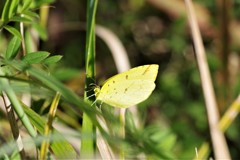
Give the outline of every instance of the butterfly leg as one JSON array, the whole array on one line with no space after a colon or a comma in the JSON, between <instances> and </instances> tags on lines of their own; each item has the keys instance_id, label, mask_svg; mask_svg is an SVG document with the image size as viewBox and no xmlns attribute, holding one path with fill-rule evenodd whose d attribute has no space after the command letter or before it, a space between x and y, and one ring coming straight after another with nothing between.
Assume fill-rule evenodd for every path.
<instances>
[{"instance_id":1,"label":"butterfly leg","mask_svg":"<svg viewBox=\"0 0 240 160\"><path fill-rule=\"evenodd\" d=\"M92 107L95 103L96 105L97 99L91 104Z\"/></svg>"}]
</instances>

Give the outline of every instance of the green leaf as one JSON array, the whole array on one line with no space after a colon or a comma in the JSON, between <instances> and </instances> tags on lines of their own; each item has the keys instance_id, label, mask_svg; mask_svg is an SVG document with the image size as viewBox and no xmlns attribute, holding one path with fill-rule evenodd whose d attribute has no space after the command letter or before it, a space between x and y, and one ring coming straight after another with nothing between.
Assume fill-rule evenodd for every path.
<instances>
[{"instance_id":1,"label":"green leaf","mask_svg":"<svg viewBox=\"0 0 240 160\"><path fill-rule=\"evenodd\" d=\"M94 123L99 127L98 122L96 119L96 114L100 114L99 113L95 108L90 106L89 104L84 102L80 97L58 80L54 77L45 72L45 71L38 69L35 68L25 64L20 61L16 61L14 60L12 61L5 61L6 64L11 66L18 70L23 71L27 71L29 74L30 75L34 77L43 84L47 87L54 91L59 92L66 101L79 107L82 111L87 113Z\"/></svg>"},{"instance_id":2,"label":"green leaf","mask_svg":"<svg viewBox=\"0 0 240 160\"><path fill-rule=\"evenodd\" d=\"M17 9L19 4L19 0L11 0L11 5L9 10L8 17L9 19L14 16L17 12Z\"/></svg>"},{"instance_id":3,"label":"green leaf","mask_svg":"<svg viewBox=\"0 0 240 160\"><path fill-rule=\"evenodd\" d=\"M5 92L11 103L11 105L16 113L18 117L21 121L23 125L24 125L28 132L32 137L34 137L38 134L37 133L31 124L28 118L23 110L20 102L16 94L12 88L10 84L8 79L4 78L0 78L0 86L3 86L3 91ZM2 76L6 75L5 74L2 67L0 67L0 75Z\"/></svg>"},{"instance_id":4,"label":"green leaf","mask_svg":"<svg viewBox=\"0 0 240 160\"><path fill-rule=\"evenodd\" d=\"M29 64L36 64L41 62L49 56L50 54L49 52L41 51L37 52L28 53L26 56L23 57L23 61Z\"/></svg>"},{"instance_id":5,"label":"green leaf","mask_svg":"<svg viewBox=\"0 0 240 160\"><path fill-rule=\"evenodd\" d=\"M23 12L29 8L32 2L32 0L25 0L22 2L24 2L23 6L21 10L21 12Z\"/></svg>"},{"instance_id":6,"label":"green leaf","mask_svg":"<svg viewBox=\"0 0 240 160\"><path fill-rule=\"evenodd\" d=\"M17 8L19 4L19 0L7 0L4 6L2 14L2 18L1 16L3 22L5 22L11 18L11 17L17 13Z\"/></svg>"},{"instance_id":7,"label":"green leaf","mask_svg":"<svg viewBox=\"0 0 240 160\"><path fill-rule=\"evenodd\" d=\"M61 60L62 56L60 55L55 55L57 56L52 56L47 58L42 62L47 65L51 64L56 63Z\"/></svg>"},{"instance_id":8,"label":"green leaf","mask_svg":"<svg viewBox=\"0 0 240 160\"><path fill-rule=\"evenodd\" d=\"M22 39L21 36L20 32L16 29L10 26L6 25L5 27L4 25L4 29L5 29L15 36L19 38L20 39Z\"/></svg>"},{"instance_id":9,"label":"green leaf","mask_svg":"<svg viewBox=\"0 0 240 160\"><path fill-rule=\"evenodd\" d=\"M61 68L57 70L53 73L52 74L53 76L57 78L57 79L62 81L71 79L78 76L79 74L79 70L71 68L68 68L64 67L66 68Z\"/></svg>"},{"instance_id":10,"label":"green leaf","mask_svg":"<svg viewBox=\"0 0 240 160\"><path fill-rule=\"evenodd\" d=\"M51 148L53 152L57 159L75 159L77 155L77 154L71 144L64 138L62 134L61 134L56 130L54 128L53 134L56 135L58 136L56 137L60 137L61 141L53 141L51 145ZM44 126L46 123L46 121L35 112L31 109L23 104L23 108L25 112L29 118L31 122L41 134L44 134Z\"/></svg>"},{"instance_id":11,"label":"green leaf","mask_svg":"<svg viewBox=\"0 0 240 160\"><path fill-rule=\"evenodd\" d=\"M19 22L26 22L30 23L33 22L32 18L25 17L15 16L11 18L10 21Z\"/></svg>"},{"instance_id":12,"label":"green leaf","mask_svg":"<svg viewBox=\"0 0 240 160\"><path fill-rule=\"evenodd\" d=\"M34 1L34 5L33 8L38 8L45 4L49 4L55 2L55 0L40 0L42 1L39 0L38 1Z\"/></svg>"},{"instance_id":13,"label":"green leaf","mask_svg":"<svg viewBox=\"0 0 240 160\"><path fill-rule=\"evenodd\" d=\"M86 55L85 53L86 61L86 74L88 75L86 79L85 88L87 88L88 89L93 80L90 79L95 79L95 64L94 64L96 52L95 54L95 20L97 5L98 1L96 0L90 0L88 1L87 2L87 21L86 48ZM85 156L87 156L87 158L94 158L92 157L91 157L94 153L94 141L91 139L82 139L81 144L81 150L80 150L82 158L86 158ZM83 113L82 132L85 133L94 134L93 124L85 113ZM89 92L85 92L85 100L87 100L89 95L93 93ZM94 100L92 99L88 99L93 102ZM86 155L92 155L90 157L88 156ZM123 153L122 151L119 152Z\"/></svg>"},{"instance_id":14,"label":"green leaf","mask_svg":"<svg viewBox=\"0 0 240 160\"><path fill-rule=\"evenodd\" d=\"M7 0L4 6L1 18L4 23L6 21L10 18L8 17L9 13L8 15L11 5L11 4L10 0Z\"/></svg>"},{"instance_id":15,"label":"green leaf","mask_svg":"<svg viewBox=\"0 0 240 160\"><path fill-rule=\"evenodd\" d=\"M30 32L30 28L27 28L25 31L25 42L26 52L27 54L32 52L36 51L36 44L35 44L33 36Z\"/></svg>"},{"instance_id":16,"label":"green leaf","mask_svg":"<svg viewBox=\"0 0 240 160\"><path fill-rule=\"evenodd\" d=\"M21 44L21 39L19 39L19 38L15 36L16 37L13 37L8 46L6 51L5 58L7 59L11 59L15 58L18 52L19 48Z\"/></svg>"},{"instance_id":17,"label":"green leaf","mask_svg":"<svg viewBox=\"0 0 240 160\"><path fill-rule=\"evenodd\" d=\"M39 24L35 23L33 25L34 29L36 29L39 35L42 40L47 40L47 38L48 38L46 29Z\"/></svg>"},{"instance_id":18,"label":"green leaf","mask_svg":"<svg viewBox=\"0 0 240 160\"><path fill-rule=\"evenodd\" d=\"M0 31L2 28L4 23L0 18Z\"/></svg>"},{"instance_id":19,"label":"green leaf","mask_svg":"<svg viewBox=\"0 0 240 160\"><path fill-rule=\"evenodd\" d=\"M34 18L35 18L39 19L39 15L37 13L27 10L22 13L22 14L27 17Z\"/></svg>"}]
</instances>

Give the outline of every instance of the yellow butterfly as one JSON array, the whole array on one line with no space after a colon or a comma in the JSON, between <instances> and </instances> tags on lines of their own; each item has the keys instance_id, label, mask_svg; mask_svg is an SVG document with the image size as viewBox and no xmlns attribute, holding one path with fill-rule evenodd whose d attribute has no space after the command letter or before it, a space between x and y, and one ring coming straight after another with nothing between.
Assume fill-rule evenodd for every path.
<instances>
[{"instance_id":1,"label":"yellow butterfly","mask_svg":"<svg viewBox=\"0 0 240 160\"><path fill-rule=\"evenodd\" d=\"M133 68L129 70L116 75L108 79L101 88L97 86L94 90L96 98L96 101L100 101L115 107L126 108L137 104L147 99L151 94L155 87L155 83L154 82L156 79L158 72L158 70L159 66L155 64L150 64L152 65L145 65Z\"/></svg>"}]
</instances>

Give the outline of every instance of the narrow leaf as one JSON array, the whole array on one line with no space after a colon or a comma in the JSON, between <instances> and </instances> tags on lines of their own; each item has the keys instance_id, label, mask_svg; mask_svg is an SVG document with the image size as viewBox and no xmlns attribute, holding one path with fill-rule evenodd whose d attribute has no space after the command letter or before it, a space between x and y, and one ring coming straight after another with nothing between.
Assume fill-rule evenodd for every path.
<instances>
[{"instance_id":1,"label":"narrow leaf","mask_svg":"<svg viewBox=\"0 0 240 160\"><path fill-rule=\"evenodd\" d=\"M37 13L27 10L22 13L22 14L27 16L35 18L39 18L39 15Z\"/></svg>"},{"instance_id":2,"label":"narrow leaf","mask_svg":"<svg viewBox=\"0 0 240 160\"><path fill-rule=\"evenodd\" d=\"M21 35L19 31L16 29L10 26L6 25L5 27L4 25L4 29L5 29L15 36L19 38L20 39L21 39Z\"/></svg>"},{"instance_id":3,"label":"narrow leaf","mask_svg":"<svg viewBox=\"0 0 240 160\"><path fill-rule=\"evenodd\" d=\"M3 22L7 21L9 17L8 18L8 14L10 9L11 4L10 0L7 0L4 6L1 18Z\"/></svg>"},{"instance_id":4,"label":"narrow leaf","mask_svg":"<svg viewBox=\"0 0 240 160\"><path fill-rule=\"evenodd\" d=\"M95 63L94 65L95 57L95 18L98 0L91 0L87 1L87 22L86 49L85 53L86 61L86 74L88 75L86 79L85 88L87 88L87 90L92 82L91 78L92 79L95 80ZM93 139L82 139L81 142L81 151L80 149L81 154L81 158L93 158L94 152L94 143ZM82 130L83 135L85 133L90 134L94 134L95 130L93 125L90 119L86 114L84 111L83 115ZM94 100L92 99L88 99L87 97L92 93L90 92L85 92L84 95L84 100L87 101L89 100L93 102Z\"/></svg>"},{"instance_id":5,"label":"narrow leaf","mask_svg":"<svg viewBox=\"0 0 240 160\"><path fill-rule=\"evenodd\" d=\"M37 135L37 133L31 124L28 117L24 111L23 112L22 106L17 96L14 91L10 85L8 80L4 78L1 78L0 81L0 85L4 87L3 90L5 92L9 99L13 108L16 113L18 117L21 121L29 133L32 137L36 137ZM0 68L0 75L4 76L5 74L1 66Z\"/></svg>"},{"instance_id":6,"label":"narrow leaf","mask_svg":"<svg viewBox=\"0 0 240 160\"><path fill-rule=\"evenodd\" d=\"M45 159L47 158L47 154L49 149L50 143L50 137L52 133L53 129L53 122L56 114L57 108L60 100L60 96L61 97L59 93L57 93L54 98L51 105L48 116L48 120L46 124L45 123L44 131L44 135L49 138L48 138L42 142L40 152L40 159Z\"/></svg>"},{"instance_id":7,"label":"narrow leaf","mask_svg":"<svg viewBox=\"0 0 240 160\"><path fill-rule=\"evenodd\" d=\"M55 0L40 0L42 1L39 0L37 1L35 1L33 8L39 8L43 5L45 4L49 4L55 2Z\"/></svg>"},{"instance_id":8,"label":"narrow leaf","mask_svg":"<svg viewBox=\"0 0 240 160\"><path fill-rule=\"evenodd\" d=\"M25 30L25 42L26 52L27 54L33 52L37 50L37 45L36 47L35 39L34 39L32 34L30 33L30 29L32 28L29 28Z\"/></svg>"},{"instance_id":9,"label":"narrow leaf","mask_svg":"<svg viewBox=\"0 0 240 160\"><path fill-rule=\"evenodd\" d=\"M11 59L15 58L16 54L17 55L19 48L21 44L21 39L19 39L19 38L15 36L16 37L13 37L8 46L6 51L5 58L7 59Z\"/></svg>"},{"instance_id":10,"label":"narrow leaf","mask_svg":"<svg viewBox=\"0 0 240 160\"><path fill-rule=\"evenodd\" d=\"M41 62L49 56L50 54L49 52L41 51L37 52L34 52L30 53L23 57L23 61L29 64L36 64Z\"/></svg>"},{"instance_id":11,"label":"narrow leaf","mask_svg":"<svg viewBox=\"0 0 240 160\"><path fill-rule=\"evenodd\" d=\"M37 13L27 10L22 13L24 16L25 16L33 18L37 18L38 20L39 16Z\"/></svg>"},{"instance_id":12,"label":"narrow leaf","mask_svg":"<svg viewBox=\"0 0 240 160\"><path fill-rule=\"evenodd\" d=\"M61 60L62 56L60 55L55 55L57 56L52 56L47 58L42 62L47 65L51 64L56 63Z\"/></svg>"},{"instance_id":13,"label":"narrow leaf","mask_svg":"<svg viewBox=\"0 0 240 160\"><path fill-rule=\"evenodd\" d=\"M47 38L48 38L46 29L39 24L35 23L33 25L34 29L36 29L39 35L42 40L47 40Z\"/></svg>"},{"instance_id":14,"label":"narrow leaf","mask_svg":"<svg viewBox=\"0 0 240 160\"><path fill-rule=\"evenodd\" d=\"M57 159L75 159L77 155L73 147L72 146L58 131L54 129L54 131L53 131L55 135L58 135L58 137L61 137L61 141L56 141L52 142L51 147L52 150ZM46 121L30 108L26 106L23 103L23 108L25 112L28 116L31 122L41 134L44 134L44 124L46 124Z\"/></svg>"},{"instance_id":15,"label":"narrow leaf","mask_svg":"<svg viewBox=\"0 0 240 160\"><path fill-rule=\"evenodd\" d=\"M79 74L79 70L71 68L69 68L63 67L65 68L60 68L57 70L55 70L57 71L51 74L59 80L63 81L71 79L78 76Z\"/></svg>"},{"instance_id":16,"label":"narrow leaf","mask_svg":"<svg viewBox=\"0 0 240 160\"><path fill-rule=\"evenodd\" d=\"M11 3L9 11L8 16L9 19L14 16L17 12L17 9L19 4L19 0L11 0Z\"/></svg>"},{"instance_id":17,"label":"narrow leaf","mask_svg":"<svg viewBox=\"0 0 240 160\"><path fill-rule=\"evenodd\" d=\"M32 0L26 0L22 1L24 2L21 12L22 12L28 9L30 6L32 2Z\"/></svg>"},{"instance_id":18,"label":"narrow leaf","mask_svg":"<svg viewBox=\"0 0 240 160\"><path fill-rule=\"evenodd\" d=\"M29 22L27 23L33 22L32 18L25 17L15 16L11 18L10 21L19 22L26 22L24 23Z\"/></svg>"}]
</instances>

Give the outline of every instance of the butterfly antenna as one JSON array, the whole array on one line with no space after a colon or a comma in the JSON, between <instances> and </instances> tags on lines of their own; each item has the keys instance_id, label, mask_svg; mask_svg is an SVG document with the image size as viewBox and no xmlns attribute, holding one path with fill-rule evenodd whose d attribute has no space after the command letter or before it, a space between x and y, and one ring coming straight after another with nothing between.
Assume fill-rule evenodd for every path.
<instances>
[{"instance_id":1,"label":"butterfly antenna","mask_svg":"<svg viewBox=\"0 0 240 160\"><path fill-rule=\"evenodd\" d=\"M95 87L98 86L94 83L90 83L89 86L93 86Z\"/></svg>"},{"instance_id":2,"label":"butterfly antenna","mask_svg":"<svg viewBox=\"0 0 240 160\"><path fill-rule=\"evenodd\" d=\"M93 88L92 88L88 90L84 90L87 92L93 91L95 89Z\"/></svg>"}]
</instances>

